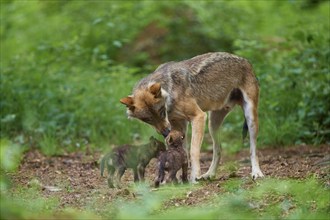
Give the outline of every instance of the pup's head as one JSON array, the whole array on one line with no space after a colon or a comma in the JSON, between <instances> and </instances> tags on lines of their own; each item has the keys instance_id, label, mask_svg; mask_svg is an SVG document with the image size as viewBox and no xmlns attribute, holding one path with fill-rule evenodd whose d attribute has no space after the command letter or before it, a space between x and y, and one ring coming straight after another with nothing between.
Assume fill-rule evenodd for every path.
<instances>
[{"instance_id":1,"label":"pup's head","mask_svg":"<svg viewBox=\"0 0 330 220\"><path fill-rule=\"evenodd\" d=\"M166 142L167 146L176 147L181 147L183 145L184 141L184 137L185 137L184 133L181 132L176 130L172 130L166 138Z\"/></svg>"},{"instance_id":2,"label":"pup's head","mask_svg":"<svg viewBox=\"0 0 330 220\"><path fill-rule=\"evenodd\" d=\"M150 143L149 141L150 148L152 148L155 152L166 151L166 147L164 143L158 140L152 136L149 139Z\"/></svg>"},{"instance_id":3,"label":"pup's head","mask_svg":"<svg viewBox=\"0 0 330 220\"><path fill-rule=\"evenodd\" d=\"M166 105L166 98L169 94L164 90L162 90L160 83L152 83L145 89L140 89L135 91L133 95L120 99L120 102L125 105L126 105L127 109L127 113L129 118L136 118L146 123L151 125L161 134L165 137L169 134L171 127L168 119Z\"/></svg>"}]
</instances>

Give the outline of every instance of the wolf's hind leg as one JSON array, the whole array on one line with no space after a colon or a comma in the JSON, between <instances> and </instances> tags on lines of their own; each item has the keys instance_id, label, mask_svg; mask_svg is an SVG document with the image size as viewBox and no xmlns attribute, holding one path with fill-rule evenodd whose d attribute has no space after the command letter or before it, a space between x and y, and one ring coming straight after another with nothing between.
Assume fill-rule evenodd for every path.
<instances>
[{"instance_id":1,"label":"wolf's hind leg","mask_svg":"<svg viewBox=\"0 0 330 220\"><path fill-rule=\"evenodd\" d=\"M256 149L258 130L258 115L257 111L258 103L258 87L256 86L251 86L246 88L246 91L242 91L244 101L243 104L243 109L247 124L249 132L250 144L250 155L252 168L252 172L251 175L253 179L264 176L259 166L258 158L256 153Z\"/></svg>"},{"instance_id":2,"label":"wolf's hind leg","mask_svg":"<svg viewBox=\"0 0 330 220\"><path fill-rule=\"evenodd\" d=\"M217 168L218 168L219 162L221 158L221 146L219 138L219 133L218 131L224 119L230 110L229 108L223 108L223 109L215 111L211 111L209 114L209 123L208 121L209 132L211 136L213 143L213 156L211 164L207 172L200 177L199 179L208 179L213 178L215 177Z\"/></svg>"}]
</instances>

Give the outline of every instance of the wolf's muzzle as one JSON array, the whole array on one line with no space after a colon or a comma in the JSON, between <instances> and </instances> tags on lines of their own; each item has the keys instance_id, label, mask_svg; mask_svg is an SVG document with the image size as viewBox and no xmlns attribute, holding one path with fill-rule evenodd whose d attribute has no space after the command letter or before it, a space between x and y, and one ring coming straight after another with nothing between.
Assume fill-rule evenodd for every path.
<instances>
[{"instance_id":1,"label":"wolf's muzzle","mask_svg":"<svg viewBox=\"0 0 330 220\"><path fill-rule=\"evenodd\" d=\"M169 128L165 128L165 129L161 131L161 135L162 134L164 138L166 138L170 132L170 129Z\"/></svg>"}]
</instances>

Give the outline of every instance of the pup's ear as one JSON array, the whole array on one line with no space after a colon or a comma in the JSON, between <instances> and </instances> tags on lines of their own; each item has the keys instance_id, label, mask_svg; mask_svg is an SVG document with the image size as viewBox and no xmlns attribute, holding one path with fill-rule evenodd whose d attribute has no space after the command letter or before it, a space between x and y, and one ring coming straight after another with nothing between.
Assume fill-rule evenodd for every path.
<instances>
[{"instance_id":1,"label":"pup's ear","mask_svg":"<svg viewBox=\"0 0 330 220\"><path fill-rule=\"evenodd\" d=\"M168 140L169 144L172 144L173 143L173 139L171 135Z\"/></svg>"},{"instance_id":2,"label":"pup's ear","mask_svg":"<svg viewBox=\"0 0 330 220\"><path fill-rule=\"evenodd\" d=\"M127 96L127 97L120 99L120 102L125 105L126 105L127 108L132 111L135 109L134 105L134 101L132 97L131 96Z\"/></svg>"},{"instance_id":3,"label":"pup's ear","mask_svg":"<svg viewBox=\"0 0 330 220\"><path fill-rule=\"evenodd\" d=\"M161 84L159 83L155 83L149 87L149 92L154 95L155 98L160 98L161 96Z\"/></svg>"}]
</instances>

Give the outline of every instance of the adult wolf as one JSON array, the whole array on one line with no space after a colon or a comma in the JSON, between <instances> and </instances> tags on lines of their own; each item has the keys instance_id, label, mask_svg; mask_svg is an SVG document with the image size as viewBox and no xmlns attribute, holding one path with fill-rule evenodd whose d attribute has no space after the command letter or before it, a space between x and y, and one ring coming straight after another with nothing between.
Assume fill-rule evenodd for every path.
<instances>
[{"instance_id":1,"label":"adult wolf","mask_svg":"<svg viewBox=\"0 0 330 220\"><path fill-rule=\"evenodd\" d=\"M197 56L190 59L178 62L171 62L160 65L155 71L137 83L133 90L133 94L119 100L122 104L126 105L128 117L139 119L151 125L166 138L171 129L179 130L185 132L187 127L187 123L190 122L192 126L192 135L190 152L191 164L191 175L190 177L193 182L197 179L214 177L218 166L221 154L220 143L216 133L225 117L233 108L237 104L243 108L245 118L249 132L250 140L250 147L252 171L252 178L262 177L263 175L260 169L256 152L256 147L258 128L258 116L257 112L259 91L258 83L253 71L251 64L245 59L228 53L218 52L213 52ZM205 124L207 116L206 112L209 112L209 131L213 141L213 159L208 171L204 174L200 176L200 149L203 139Z\"/></svg>"}]
</instances>

